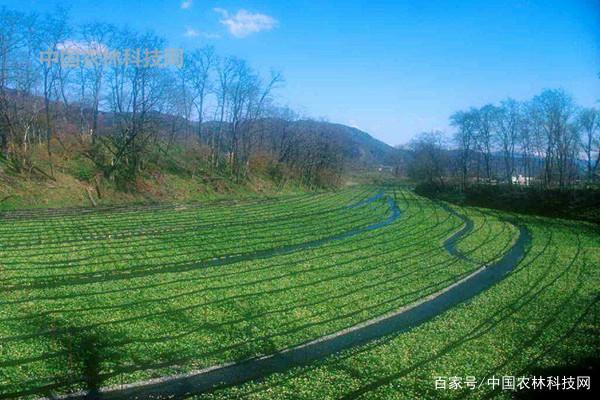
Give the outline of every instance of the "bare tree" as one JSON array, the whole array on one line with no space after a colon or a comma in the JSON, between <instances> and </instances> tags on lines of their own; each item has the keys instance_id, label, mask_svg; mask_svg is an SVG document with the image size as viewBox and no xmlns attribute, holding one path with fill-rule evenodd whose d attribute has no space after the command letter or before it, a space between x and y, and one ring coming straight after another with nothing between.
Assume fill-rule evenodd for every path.
<instances>
[{"instance_id":1,"label":"bare tree","mask_svg":"<svg viewBox=\"0 0 600 400\"><path fill-rule=\"evenodd\" d=\"M277 162L282 163L287 161L293 145L292 125L301 118L296 112L289 108L285 107L286 108L275 109L271 112L276 122L275 127L275 132L271 132L269 136L270 150L274 155ZM261 133L265 133L265 130L261 130Z\"/></svg>"},{"instance_id":2,"label":"bare tree","mask_svg":"<svg viewBox=\"0 0 600 400\"><path fill-rule=\"evenodd\" d=\"M54 169L52 159L52 141L54 125L54 118L55 110L53 110L54 101L60 91L56 86L60 76L60 61L53 58L59 53L60 45L65 43L70 34L70 30L66 13L64 10L57 10L55 13L46 15L42 19L38 19L34 28L33 41L34 54L38 56L38 64L41 72L42 82L42 90L44 101L44 108L47 152L50 170L50 176L54 177ZM43 58L44 54L49 55L50 58Z\"/></svg>"},{"instance_id":3,"label":"bare tree","mask_svg":"<svg viewBox=\"0 0 600 400\"><path fill-rule=\"evenodd\" d=\"M492 159L493 142L496 126L496 121L498 113L498 108L490 104L481 107L479 110L472 110L471 112L475 120L476 131L474 139L475 144L479 153L483 155L486 180L489 182L492 177L492 167L491 163Z\"/></svg>"},{"instance_id":4,"label":"bare tree","mask_svg":"<svg viewBox=\"0 0 600 400\"><path fill-rule=\"evenodd\" d=\"M18 68L17 60L19 51L26 45L27 41L26 32L22 28L26 18L24 14L8 10L3 7L0 11L0 119L0 153L5 157L9 157L9 143L12 137L16 135L15 128L14 114L10 104L10 86L14 81L16 72Z\"/></svg>"},{"instance_id":5,"label":"bare tree","mask_svg":"<svg viewBox=\"0 0 600 400\"><path fill-rule=\"evenodd\" d=\"M217 104L216 113L218 113L218 130L213 130L211 140L211 163L213 167L218 167L219 163L219 156L221 145L221 141L225 132L225 120L230 94L232 90L232 84L237 67L238 60L234 58L229 57L224 59L220 59L217 66L218 82L216 91L217 99Z\"/></svg>"},{"instance_id":6,"label":"bare tree","mask_svg":"<svg viewBox=\"0 0 600 400\"><path fill-rule=\"evenodd\" d=\"M39 132L38 127L38 120L41 107L37 99L31 97L37 83L37 75L31 48L32 43L30 34L34 28L35 16L9 11L2 7L0 11L0 156L9 160L13 168L18 172L24 169L31 171L34 167L30 159L29 144Z\"/></svg>"},{"instance_id":7,"label":"bare tree","mask_svg":"<svg viewBox=\"0 0 600 400\"><path fill-rule=\"evenodd\" d=\"M252 146L255 141L255 137L260 129L259 121L265 116L269 105L272 100L271 93L283 80L281 73L272 71L268 81L263 82L258 75L251 74L246 87L247 95L247 99L240 131L240 145L238 149L238 153L236 169L236 174L238 179L244 178L247 173L249 157L252 152ZM257 134L260 137L262 133Z\"/></svg>"},{"instance_id":8,"label":"bare tree","mask_svg":"<svg viewBox=\"0 0 600 400\"><path fill-rule=\"evenodd\" d=\"M476 111L472 109L466 112L462 111L456 112L450 117L451 125L457 129L454 138L459 150L459 160L461 172L461 179L463 188L467 186L471 155L475 140L477 125Z\"/></svg>"},{"instance_id":9,"label":"bare tree","mask_svg":"<svg viewBox=\"0 0 600 400\"><path fill-rule=\"evenodd\" d=\"M91 23L83 26L81 30L85 50L91 57L92 61L89 66L85 61L82 65L84 69L81 74L82 88L82 97L85 98L85 85L87 85L89 93L91 112L91 121L90 134L94 144L98 133L98 118L102 96L104 83L106 76L106 64L104 61L109 56L111 36L115 34L116 28L110 24L98 23Z\"/></svg>"},{"instance_id":10,"label":"bare tree","mask_svg":"<svg viewBox=\"0 0 600 400\"><path fill-rule=\"evenodd\" d=\"M244 117L257 90L257 78L244 60L236 59L232 59L231 64L232 67L229 84L229 117L228 124L230 131L231 142L229 148L229 157L228 161L232 173L239 177L239 172L241 153L244 139L242 125L244 121Z\"/></svg>"},{"instance_id":11,"label":"bare tree","mask_svg":"<svg viewBox=\"0 0 600 400\"><path fill-rule=\"evenodd\" d=\"M594 108L581 109L577 118L577 122L582 132L582 139L581 143L582 149L586 157L587 167L587 179L591 182L594 178L600 162L600 112Z\"/></svg>"},{"instance_id":12,"label":"bare tree","mask_svg":"<svg viewBox=\"0 0 600 400\"><path fill-rule=\"evenodd\" d=\"M522 105L518 126L518 136L517 138L518 148L521 154L523 171L528 180L533 176L535 153L535 143L536 131L538 128L534 123L533 119L531 116L531 106L529 102L527 102Z\"/></svg>"},{"instance_id":13,"label":"bare tree","mask_svg":"<svg viewBox=\"0 0 600 400\"><path fill-rule=\"evenodd\" d=\"M544 166L544 181L547 186L552 186L556 176L559 188L564 188L568 182L572 158L579 143L576 139L576 131L572 129L570 122L574 114L575 108L572 98L562 90L545 90L539 95L534 97L532 102L535 109L536 121L540 126L545 137Z\"/></svg>"},{"instance_id":14,"label":"bare tree","mask_svg":"<svg viewBox=\"0 0 600 400\"><path fill-rule=\"evenodd\" d=\"M196 111L198 121L197 134L198 139L201 143L203 139L203 124L205 120L205 116L207 103L207 97L213 89L211 78L211 74L216 66L217 58L213 47L208 46L195 51L189 56L186 59L184 67L180 73L183 87L189 87L189 96L190 106L193 105Z\"/></svg>"},{"instance_id":15,"label":"bare tree","mask_svg":"<svg viewBox=\"0 0 600 400\"><path fill-rule=\"evenodd\" d=\"M116 173L121 181L125 183L132 181L142 167L144 150L157 131L157 116L154 112L161 101L167 100L163 95L167 88L164 70L147 65L143 53L164 47L164 40L151 33L141 34L135 34L126 30L121 30L113 39L112 48L119 49L121 53L129 53L135 62L123 63L114 63L110 70L110 99L109 103L114 116L114 134L103 141L104 146L110 153L109 165L104 167L105 175L111 179ZM143 58L138 63L137 58Z\"/></svg>"},{"instance_id":16,"label":"bare tree","mask_svg":"<svg viewBox=\"0 0 600 400\"><path fill-rule=\"evenodd\" d=\"M426 181L430 183L438 183L443 185L443 178L446 174L447 156L444 147L444 136L442 132L436 131L420 133L409 145L413 153L413 158L408 167L408 174L414 179L421 181Z\"/></svg>"},{"instance_id":17,"label":"bare tree","mask_svg":"<svg viewBox=\"0 0 600 400\"><path fill-rule=\"evenodd\" d=\"M518 137L520 116L520 108L519 103L512 99L502 101L497 113L495 121L497 126L496 133L496 139L502 152L504 168L504 176L507 183L511 184L515 166L515 151Z\"/></svg>"}]
</instances>

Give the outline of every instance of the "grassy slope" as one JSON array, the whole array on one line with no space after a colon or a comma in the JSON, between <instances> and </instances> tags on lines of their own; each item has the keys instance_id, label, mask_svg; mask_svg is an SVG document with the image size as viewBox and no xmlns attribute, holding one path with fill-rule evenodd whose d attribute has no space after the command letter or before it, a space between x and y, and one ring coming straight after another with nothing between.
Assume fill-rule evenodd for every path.
<instances>
[{"instance_id":1,"label":"grassy slope","mask_svg":"<svg viewBox=\"0 0 600 400\"><path fill-rule=\"evenodd\" d=\"M87 193L89 190L97 205L175 202L185 202L206 201L231 198L247 198L268 195L301 193L306 191L298 186L277 187L265 177L254 176L247 182L243 184L236 184L227 180L222 180L217 184L205 182L201 179L173 174L163 174L159 179L148 177L141 180L138 185L138 190L129 192L118 190L105 182L101 187L102 198L98 198L94 185L78 179L67 173L57 172L55 175L56 181L45 179L26 179L5 174L0 169L0 210L7 210L40 208L89 207L93 205Z\"/></svg>"},{"instance_id":2,"label":"grassy slope","mask_svg":"<svg viewBox=\"0 0 600 400\"><path fill-rule=\"evenodd\" d=\"M93 207L88 191L98 206L107 205L141 203L185 202L206 201L221 199L245 198L268 195L303 193L308 191L292 180L283 185L277 184L267 174L258 172L251 174L248 180L242 183L237 183L227 176L222 176L216 173L203 173L195 176L189 172L190 164L197 167L202 164L191 159L189 154L180 154L184 150L173 151L168 162L163 160L163 165L150 167L156 172L148 172L142 175L129 191L116 189L114 183L101 179L99 185L101 196L97 194L95 180L96 171L90 161L78 155L78 151L66 151L57 145L54 149L54 181L35 171L31 174L14 174L6 164L0 161L0 211L7 210L41 208L82 207ZM43 171L49 172L47 157L44 147L35 147L32 154L33 163Z\"/></svg>"}]
</instances>

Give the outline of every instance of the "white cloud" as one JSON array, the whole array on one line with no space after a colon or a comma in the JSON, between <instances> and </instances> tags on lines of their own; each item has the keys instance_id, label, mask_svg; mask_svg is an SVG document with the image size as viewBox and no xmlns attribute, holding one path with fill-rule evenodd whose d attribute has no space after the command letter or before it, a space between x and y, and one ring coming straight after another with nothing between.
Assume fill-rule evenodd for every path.
<instances>
[{"instance_id":1,"label":"white cloud","mask_svg":"<svg viewBox=\"0 0 600 400\"><path fill-rule=\"evenodd\" d=\"M237 13L232 15L228 11L221 8L215 8L212 10L221 15L220 23L227 27L230 34L238 38L242 38L254 33L271 30L278 25L278 21L272 17L264 14L257 13L253 13L243 9L240 9Z\"/></svg>"},{"instance_id":2,"label":"white cloud","mask_svg":"<svg viewBox=\"0 0 600 400\"><path fill-rule=\"evenodd\" d=\"M220 39L221 37L219 34L199 31L191 27L187 26L183 35L184 36L190 38L200 37L200 36L207 39Z\"/></svg>"},{"instance_id":3,"label":"white cloud","mask_svg":"<svg viewBox=\"0 0 600 400\"><path fill-rule=\"evenodd\" d=\"M183 9L188 9L192 6L193 0L185 0L181 2L180 8Z\"/></svg>"},{"instance_id":4,"label":"white cloud","mask_svg":"<svg viewBox=\"0 0 600 400\"><path fill-rule=\"evenodd\" d=\"M197 37L201 34L198 31L190 27L186 27L186 29L184 35L186 37L191 37L189 38L196 37Z\"/></svg>"}]
</instances>

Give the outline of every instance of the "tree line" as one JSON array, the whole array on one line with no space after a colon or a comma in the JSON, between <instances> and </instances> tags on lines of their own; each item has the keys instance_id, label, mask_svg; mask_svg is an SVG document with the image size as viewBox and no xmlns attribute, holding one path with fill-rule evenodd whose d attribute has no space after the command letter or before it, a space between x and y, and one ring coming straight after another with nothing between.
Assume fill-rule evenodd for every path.
<instances>
[{"instance_id":1,"label":"tree line","mask_svg":"<svg viewBox=\"0 0 600 400\"><path fill-rule=\"evenodd\" d=\"M139 32L105 23L93 23L80 26L71 26L67 14L60 10L48 15L26 14L2 8L0 12L0 160L18 173L39 173L51 179L55 176L56 152L75 152L93 163L100 177L127 186L150 167L172 162L174 150L191 154L185 167L188 172L226 175L238 181L244 181L255 164L275 177L295 176L307 185L322 185L340 178L342 165L338 151L318 131L295 124L301 118L291 110L277 106L273 93L283 82L282 74L274 72L265 78L241 58L220 56L209 46L178 56L163 38L151 32ZM46 148L42 165L32 154L41 147ZM175 55L173 65L164 65L168 52Z\"/></svg>"},{"instance_id":2,"label":"tree line","mask_svg":"<svg viewBox=\"0 0 600 400\"><path fill-rule=\"evenodd\" d=\"M426 132L416 137L409 146L413 154L406 171L415 179L440 184L451 177L464 188L471 183L496 183L517 184L547 188L568 189L581 184L594 184L600 181L600 113L598 109L578 107L570 95L563 90L545 90L528 101L505 100L496 105L490 104L456 112L450 116L450 124L456 132L449 137L440 132Z\"/></svg>"}]
</instances>

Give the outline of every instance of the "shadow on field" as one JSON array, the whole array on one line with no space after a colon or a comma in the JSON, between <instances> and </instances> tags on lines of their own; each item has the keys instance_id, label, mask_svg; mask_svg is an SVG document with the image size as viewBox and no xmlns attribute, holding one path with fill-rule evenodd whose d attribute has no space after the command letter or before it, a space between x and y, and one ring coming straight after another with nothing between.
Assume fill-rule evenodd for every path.
<instances>
[{"instance_id":1,"label":"shadow on field","mask_svg":"<svg viewBox=\"0 0 600 400\"><path fill-rule=\"evenodd\" d=\"M317 239L304 241L297 243L279 245L258 250L251 250L244 252L236 252L229 254L224 254L199 262L181 265L175 268L165 268L165 264L151 267L143 265L129 268L125 270L113 270L103 273L97 271L63 274L59 277L51 275L36 277L36 283L32 282L22 285L11 285L10 290L31 289L42 289L96 283L103 283L167 273L183 272L201 268L220 267L244 261L255 261L315 248L328 243L348 239L363 233L377 230L391 224L400 217L401 212L391 198L381 199L375 196L366 204L382 201L387 207L387 216L377 222L365 221L360 217L351 221L361 223L345 231Z\"/></svg>"},{"instance_id":2,"label":"shadow on field","mask_svg":"<svg viewBox=\"0 0 600 400\"><path fill-rule=\"evenodd\" d=\"M49 337L53 345L60 349L61 357L47 361L53 364L52 370L57 372L50 379L48 384L21 392L8 394L7 398L24 396L29 394L44 395L50 398L56 398L54 394L57 391L63 392L65 388L71 389L76 388L82 388L87 394L85 399L100 399L99 390L105 379L101 373L103 364L109 362L116 362L118 358L117 353L111 350L109 340L110 336L100 331L92 331L66 325L62 320L51 318L46 318L35 323L34 327L38 329L45 329L52 327L61 330Z\"/></svg>"},{"instance_id":3,"label":"shadow on field","mask_svg":"<svg viewBox=\"0 0 600 400\"><path fill-rule=\"evenodd\" d=\"M535 280L529 288L512 302L507 304L476 326L468 333L451 342L429 358L412 365L397 373L373 381L345 395L342 399L347 400L359 398L367 393L372 392L401 378L406 376L415 370L433 362L459 348L468 342L476 339L491 331L505 320L509 319L512 315L522 309L535 300L537 296L556 282L572 268L582 248L579 235L575 232L578 237L578 241L576 253L569 264L548 282L542 284L542 280ZM570 337L575 329L578 329L582 321L592 313L600 299L596 297L589 303L568 332L558 338L552 346L545 348L545 352L541 353L538 358L551 351L553 346ZM514 273L519 273L527 266L532 264L539 257L551 249L551 238L548 238L546 243L540 251L517 269ZM543 324L527 343L528 346L532 345L537 339L544 329L548 327L560 312L557 312L553 318ZM579 288L576 288L573 294L557 305L556 310L562 310ZM470 397L470 392L466 391L456 397L461 399ZM516 357L527 346L523 346L515 353ZM526 254L532 251L531 247L527 249ZM533 376L533 373L523 374ZM547 395L539 398L548 398ZM489 374L493 375L494 371Z\"/></svg>"},{"instance_id":4,"label":"shadow on field","mask_svg":"<svg viewBox=\"0 0 600 400\"><path fill-rule=\"evenodd\" d=\"M121 345L130 343L151 342L158 342L183 337L206 327L193 327L183 332L148 338L143 340L123 337L116 337L112 334L103 334L101 326L112 322L104 321L92 326L80 326L76 328L72 328L55 320L47 320L39 323L37 336L47 336L58 344L60 356L56 358L54 370L66 372L55 377L57 383L49 387L38 387L36 393L43 393L47 395L51 390L69 388L84 388L88 395L82 394L79 398L98 398L99 389L109 378L118 376L124 373L170 366L186 360L181 358L181 354L164 355L153 362L138 363L134 365L118 366L115 354L111 352L111 348L117 348ZM265 315L279 312L284 313L290 310L290 306L283 305L275 310L255 310L251 313L244 313L240 321L228 321L228 323L253 321ZM481 228L473 229L473 223L461 218L465 224L464 228L446 240L445 247L457 251L453 248L462 237ZM257 338L265 347L275 351L277 347L272 340L275 336L284 334L293 333L316 324L312 323L297 327L290 327L285 331L273 336L265 336ZM374 230L379 227L389 224L389 220L399 216L392 214L388 219L370 228ZM346 338L340 338L337 345L343 348L353 341ZM334 297L330 295L308 304L314 305L330 300ZM246 295L236 295L231 298L219 299L219 302L238 299ZM497 237L490 233L481 246ZM379 329L374 329L372 335L379 337L384 333ZM460 253L464 257L455 257L455 263L458 259L467 260L466 254L475 250L471 250L465 254ZM225 329L227 326L211 325L211 329ZM379 306L388 302L399 300L401 296L376 305ZM235 344L232 348L243 347L248 344ZM327 349L325 353L335 351L335 346ZM393 323L389 328L390 332L397 329ZM514 268L514 263L504 260L506 264ZM365 309L343 315L348 317ZM349 293L355 292L357 288L352 288ZM230 349L219 348L218 352ZM110 371L102 374L102 365L105 371ZM379 267L378 263L369 268ZM345 272L349 276L357 274ZM438 267L434 263L431 268ZM486 274L492 274L491 269ZM105 339L110 337L110 343ZM135 316L132 320L140 318ZM326 320L319 323L330 322ZM360 340L365 342L365 337ZM366 257L358 257L359 260ZM390 264L385 262L381 265ZM396 208L398 214L401 212ZM174 309L168 312L173 313Z\"/></svg>"},{"instance_id":5,"label":"shadow on field","mask_svg":"<svg viewBox=\"0 0 600 400\"><path fill-rule=\"evenodd\" d=\"M138 363L134 366L114 366L103 377L99 372L99 365L104 359L106 351L101 349L108 348L107 344L102 342L102 337L111 337L111 347L116 348L124 344L146 342L159 342L188 335L206 327L194 327L183 332L179 332L176 336L170 335L149 338L145 340L113 337L108 335L100 336L93 334L104 322L91 326L81 326L76 330L65 327L55 322L46 322L40 325L40 332L37 336L47 336L59 338L64 345L53 355L58 355L60 359L67 358L81 361L78 370L76 383L83 382L92 394L96 393L103 379L117 376L123 373L128 373L148 369L160 368L187 361L187 358L182 358L180 354L163 357L150 363ZM276 350L275 345L270 342L272 338L267 336L263 336L251 341L254 343L240 343L224 348L220 348L213 353L220 353L226 350L237 349L250 356L251 350L255 342L262 342L265 347ZM246 315L239 321L228 321L228 325L234 322L251 321L267 314L289 311L289 307L283 307L279 309L259 312ZM291 327L278 335L293 333L317 324L312 323L299 327ZM454 235L448 241L453 243L473 229L472 224L468 224L468 229L461 230L461 235ZM403 297L414 293L404 293L403 296L396 297L374 306L379 306L399 300ZM71 376L66 376L60 388L69 384L68 380ZM344 315L344 317L349 317L370 307ZM324 299L312 303L318 304L332 299L328 296ZM225 326L211 326L212 329L225 329ZM246 297L241 295L235 295L231 300ZM494 240L493 236L484 241L482 245L489 240ZM439 264L432 264L430 268L435 268ZM395 305L391 304L389 311L394 309ZM228 299L221 299L217 302L222 302ZM380 267L376 264L370 268ZM330 322L330 319L319 323ZM439 267L446 264L440 262ZM34 360L18 360L22 361L36 361ZM244 349L247 345L251 349ZM37 393L46 393L42 390ZM204 355L214 354L209 352ZM48 331L49 327L54 328ZM170 314L174 310L169 310Z\"/></svg>"},{"instance_id":6,"label":"shadow on field","mask_svg":"<svg viewBox=\"0 0 600 400\"><path fill-rule=\"evenodd\" d=\"M458 303L465 301L500 280L518 264L529 250L530 234L526 228L521 227L519 237L514 245L503 257L486 268L480 269L473 275L433 298L411 308L365 325L350 329L266 356L247 360L185 375L170 377L157 381L142 382L119 388L108 388L102 393L105 399L119 398L182 397L195 393L209 392L219 388L235 385L254 379L259 379L275 372L285 371L294 366L304 365L347 348L363 344L386 335L405 331L423 322ZM377 387L381 382L374 382L375 387L363 387L348 396L353 398ZM473 226L469 226L460 236L467 234ZM452 241L459 238L452 236Z\"/></svg>"}]
</instances>

